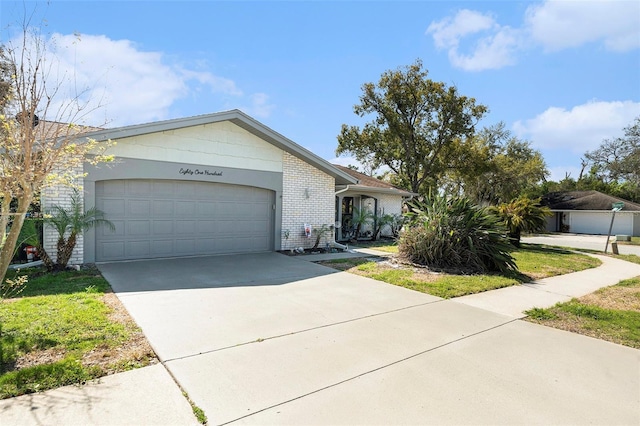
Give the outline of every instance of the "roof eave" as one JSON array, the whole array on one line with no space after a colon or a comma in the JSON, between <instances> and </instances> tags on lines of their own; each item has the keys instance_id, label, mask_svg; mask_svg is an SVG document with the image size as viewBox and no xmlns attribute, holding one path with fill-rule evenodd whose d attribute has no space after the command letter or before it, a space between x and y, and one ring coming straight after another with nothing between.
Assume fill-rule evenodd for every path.
<instances>
[{"instance_id":1,"label":"roof eave","mask_svg":"<svg viewBox=\"0 0 640 426\"><path fill-rule=\"evenodd\" d=\"M363 193L372 193L385 194L398 195L404 197L410 197L417 196L417 194L402 190L390 188L380 188L368 186L360 185L348 185L348 190L351 191Z\"/></svg>"}]
</instances>

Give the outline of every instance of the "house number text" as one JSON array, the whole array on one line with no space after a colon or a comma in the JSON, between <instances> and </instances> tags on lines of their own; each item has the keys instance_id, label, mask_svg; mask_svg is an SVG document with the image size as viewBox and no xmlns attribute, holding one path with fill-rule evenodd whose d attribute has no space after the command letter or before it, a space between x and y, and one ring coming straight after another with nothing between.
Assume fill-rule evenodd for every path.
<instances>
[{"instance_id":1,"label":"house number text","mask_svg":"<svg viewBox=\"0 0 640 426\"><path fill-rule=\"evenodd\" d=\"M216 176L222 176L222 172L220 171L212 171L208 169L200 170L201 169L180 168L179 173L182 175L195 175Z\"/></svg>"}]
</instances>

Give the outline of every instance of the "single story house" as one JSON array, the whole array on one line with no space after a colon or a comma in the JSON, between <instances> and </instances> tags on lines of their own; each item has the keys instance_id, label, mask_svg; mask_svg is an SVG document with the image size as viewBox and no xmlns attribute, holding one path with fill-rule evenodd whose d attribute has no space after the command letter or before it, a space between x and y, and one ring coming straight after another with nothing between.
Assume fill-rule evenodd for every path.
<instances>
[{"instance_id":1,"label":"single story house","mask_svg":"<svg viewBox=\"0 0 640 426\"><path fill-rule=\"evenodd\" d=\"M351 221L355 209L363 210L375 216L381 216L387 214L400 215L406 201L412 198L416 194L403 190L377 178L369 176L344 166L334 166L358 180L356 184L336 184L336 241L346 241L354 237ZM390 227L386 227L381 230L381 235L391 236ZM363 227L362 232L366 233L371 231L371 226Z\"/></svg>"},{"instance_id":2,"label":"single story house","mask_svg":"<svg viewBox=\"0 0 640 426\"><path fill-rule=\"evenodd\" d=\"M588 191L555 192L545 195L541 200L542 205L549 207L553 214L548 220L546 230L552 232L569 232L579 234L593 234L606 235L611 225L613 203L624 203L623 210L616 212L611 235L619 235L640 236L640 204L635 203L605 194L594 190Z\"/></svg>"},{"instance_id":3,"label":"single story house","mask_svg":"<svg viewBox=\"0 0 640 426\"><path fill-rule=\"evenodd\" d=\"M114 162L95 166L87 163L78 172L84 176L81 186L85 209L95 207L105 212L105 217L115 225L115 232L103 225L87 231L78 242L70 264L215 254L259 252L312 246L316 239L305 235L305 223L315 227L336 225L336 188L340 188L340 201L350 194L354 198L372 195L376 208L389 209L384 188L364 189L353 175L330 163L238 110L96 131L82 136L98 141L112 140L117 143L107 152L117 157ZM42 207L45 212L55 205L65 206L69 201L70 187L48 188L42 195ZM49 253L54 253L57 236L51 228L45 228L44 245ZM331 234L323 244L334 239ZM401 207L394 205L393 212Z\"/></svg>"}]
</instances>

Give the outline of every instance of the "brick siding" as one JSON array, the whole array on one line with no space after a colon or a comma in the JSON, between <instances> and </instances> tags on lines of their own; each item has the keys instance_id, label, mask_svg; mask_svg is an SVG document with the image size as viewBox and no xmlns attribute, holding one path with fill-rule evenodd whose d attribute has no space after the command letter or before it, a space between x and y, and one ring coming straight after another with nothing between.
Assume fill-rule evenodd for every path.
<instances>
[{"instance_id":1,"label":"brick siding","mask_svg":"<svg viewBox=\"0 0 640 426\"><path fill-rule=\"evenodd\" d=\"M319 228L323 225L333 226L335 221L335 179L329 175L288 153L283 152L283 169L282 230L281 245L282 249L289 249L297 247L311 248L315 242L315 236L306 239L304 232L304 224L308 224L315 228ZM334 232L330 231L320 242L320 248L334 239ZM285 231L289 231L289 239L285 238Z\"/></svg>"},{"instance_id":2,"label":"brick siding","mask_svg":"<svg viewBox=\"0 0 640 426\"><path fill-rule=\"evenodd\" d=\"M43 214L47 214L51 212L53 206L57 205L64 208L71 207L71 196L73 193L73 188L62 184L60 184L43 189L41 196L41 206ZM54 262L57 258L57 247L58 235L54 227L50 225L45 225L43 235L43 247ZM83 257L84 245L83 235L79 233L73 253L69 261L69 265L79 265L84 263ZM83 191L82 180L75 186L79 191L81 196ZM82 172L82 165L74 171L80 176Z\"/></svg>"}]
</instances>

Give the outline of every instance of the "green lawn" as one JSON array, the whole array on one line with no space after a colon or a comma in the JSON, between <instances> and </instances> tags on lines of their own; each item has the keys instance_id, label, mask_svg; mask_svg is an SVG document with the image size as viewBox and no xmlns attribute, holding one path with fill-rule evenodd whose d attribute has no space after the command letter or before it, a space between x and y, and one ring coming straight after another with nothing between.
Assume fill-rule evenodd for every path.
<instances>
[{"instance_id":1,"label":"green lawn","mask_svg":"<svg viewBox=\"0 0 640 426\"><path fill-rule=\"evenodd\" d=\"M0 304L0 399L82 382L111 373L147 365L156 358L141 332L122 307L105 280L94 270L70 271L53 274L47 274L42 271L25 269L23 273L29 275L29 280L25 288L16 298L3 300Z\"/></svg>"},{"instance_id":2,"label":"green lawn","mask_svg":"<svg viewBox=\"0 0 640 426\"><path fill-rule=\"evenodd\" d=\"M535 245L524 245L521 249L515 251L513 255L520 270L520 274L503 275L497 274L469 275L459 275L434 272L427 269L413 267L401 264L393 265L383 262L378 262L365 259L345 259L321 263L329 266L421 292L444 298L451 298L516 285L521 283L543 278L582 270L599 266L601 262L595 258L561 249L542 248Z\"/></svg>"},{"instance_id":3,"label":"green lawn","mask_svg":"<svg viewBox=\"0 0 640 426\"><path fill-rule=\"evenodd\" d=\"M396 241L389 240L385 239L374 241L360 241L352 246L352 248L369 248L384 252L391 253L398 253L398 246Z\"/></svg>"},{"instance_id":4,"label":"green lawn","mask_svg":"<svg viewBox=\"0 0 640 426\"><path fill-rule=\"evenodd\" d=\"M536 308L526 312L529 316L525 319L532 322L589 336L640 349L640 276L632 279L622 281L614 286L603 288L589 295L556 305L547 309Z\"/></svg>"}]
</instances>

